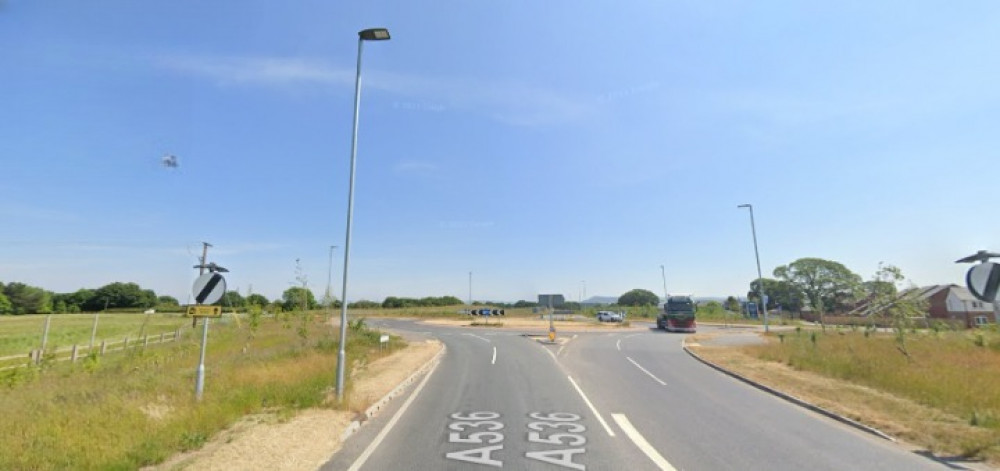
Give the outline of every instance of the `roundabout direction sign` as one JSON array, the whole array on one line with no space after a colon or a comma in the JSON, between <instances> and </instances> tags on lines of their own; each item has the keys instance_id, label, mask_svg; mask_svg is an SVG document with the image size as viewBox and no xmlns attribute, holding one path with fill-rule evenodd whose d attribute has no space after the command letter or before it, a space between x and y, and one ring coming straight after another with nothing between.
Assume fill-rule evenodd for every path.
<instances>
[{"instance_id":1,"label":"roundabout direction sign","mask_svg":"<svg viewBox=\"0 0 1000 471\"><path fill-rule=\"evenodd\" d=\"M1000 264L990 262L986 262L975 265L968 271L966 276L967 286L971 293L978 299L983 301L992 303L1000 301Z\"/></svg>"}]
</instances>

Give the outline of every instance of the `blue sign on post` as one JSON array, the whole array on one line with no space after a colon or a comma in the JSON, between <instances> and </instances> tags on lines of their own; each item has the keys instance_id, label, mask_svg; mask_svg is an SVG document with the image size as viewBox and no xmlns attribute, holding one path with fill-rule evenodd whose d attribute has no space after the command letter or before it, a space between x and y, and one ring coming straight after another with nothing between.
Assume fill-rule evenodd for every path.
<instances>
[{"instance_id":1,"label":"blue sign on post","mask_svg":"<svg viewBox=\"0 0 1000 471\"><path fill-rule=\"evenodd\" d=\"M756 319L758 316L758 312L757 305L756 303L748 302L747 305L747 309L748 317Z\"/></svg>"}]
</instances>

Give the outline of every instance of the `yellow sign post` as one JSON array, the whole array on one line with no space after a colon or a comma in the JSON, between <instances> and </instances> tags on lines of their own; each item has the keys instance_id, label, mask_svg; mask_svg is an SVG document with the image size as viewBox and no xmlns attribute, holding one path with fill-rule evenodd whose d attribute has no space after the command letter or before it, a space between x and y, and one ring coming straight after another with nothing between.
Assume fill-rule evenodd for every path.
<instances>
[{"instance_id":1,"label":"yellow sign post","mask_svg":"<svg viewBox=\"0 0 1000 471\"><path fill-rule=\"evenodd\" d=\"M220 318L222 315L222 311L220 306L190 305L187 309L187 316L197 318L201 317L204 318Z\"/></svg>"}]
</instances>

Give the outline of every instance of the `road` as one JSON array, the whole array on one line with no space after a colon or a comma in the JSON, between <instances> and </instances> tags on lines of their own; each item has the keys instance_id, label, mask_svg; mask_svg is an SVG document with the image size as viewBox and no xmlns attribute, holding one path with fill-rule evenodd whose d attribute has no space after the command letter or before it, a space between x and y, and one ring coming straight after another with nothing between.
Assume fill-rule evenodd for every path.
<instances>
[{"instance_id":1,"label":"road","mask_svg":"<svg viewBox=\"0 0 1000 471\"><path fill-rule=\"evenodd\" d=\"M439 365L412 389L354 435L322 470L347 470L543 469L712 470L889 470L962 469L952 464L946 465L774 397L702 365L681 350L682 335L647 329L610 333L562 333L560 344L547 345L518 331L431 326L404 320L378 320L373 323L413 339L438 338L447 349Z\"/></svg>"}]
</instances>

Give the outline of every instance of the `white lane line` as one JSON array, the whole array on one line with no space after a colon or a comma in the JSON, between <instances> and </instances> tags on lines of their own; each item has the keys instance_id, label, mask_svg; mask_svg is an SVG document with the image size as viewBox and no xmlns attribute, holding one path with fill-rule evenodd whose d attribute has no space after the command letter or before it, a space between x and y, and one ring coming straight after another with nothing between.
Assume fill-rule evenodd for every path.
<instances>
[{"instance_id":1,"label":"white lane line","mask_svg":"<svg viewBox=\"0 0 1000 471\"><path fill-rule=\"evenodd\" d=\"M477 338L478 339L482 340L488 343L492 343L491 342L490 340L480 336L479 336L475 334L467 333L463 335L465 335Z\"/></svg>"},{"instance_id":2,"label":"white lane line","mask_svg":"<svg viewBox=\"0 0 1000 471\"><path fill-rule=\"evenodd\" d=\"M573 379L572 377L568 376L568 378L571 383L581 396L586 404L591 410L595 416L608 433L608 435L614 437L615 435L613 431L605 421L591 402L587 397L582 390Z\"/></svg>"},{"instance_id":3,"label":"white lane line","mask_svg":"<svg viewBox=\"0 0 1000 471\"><path fill-rule=\"evenodd\" d=\"M563 350L565 347L565 345L561 345L563 346L560 346L556 354L556 356L560 355Z\"/></svg>"},{"instance_id":4,"label":"white lane line","mask_svg":"<svg viewBox=\"0 0 1000 471\"><path fill-rule=\"evenodd\" d=\"M650 372L644 368L631 358L630 357L626 357L630 362L642 371L653 379L661 384L661 385L666 386L667 384L663 381L658 378Z\"/></svg>"},{"instance_id":5,"label":"white lane line","mask_svg":"<svg viewBox=\"0 0 1000 471\"><path fill-rule=\"evenodd\" d=\"M630 422L624 414L611 414L616 423L644 454L662 471L675 471L674 467L650 444Z\"/></svg>"},{"instance_id":6,"label":"white lane line","mask_svg":"<svg viewBox=\"0 0 1000 471\"><path fill-rule=\"evenodd\" d=\"M351 466L347 471L358 471L365 463L384 439L385 437L416 398L424 387L440 363L439 361L429 370L422 381L387 424Z\"/></svg>"},{"instance_id":7,"label":"white lane line","mask_svg":"<svg viewBox=\"0 0 1000 471\"><path fill-rule=\"evenodd\" d=\"M497 353L497 349L494 345L493 350L493 352L491 364L495 364L496 363Z\"/></svg>"},{"instance_id":8,"label":"white lane line","mask_svg":"<svg viewBox=\"0 0 1000 471\"><path fill-rule=\"evenodd\" d=\"M616 346L617 350L621 351L620 342L621 344L621 339L619 339L618 341L617 339Z\"/></svg>"}]
</instances>

